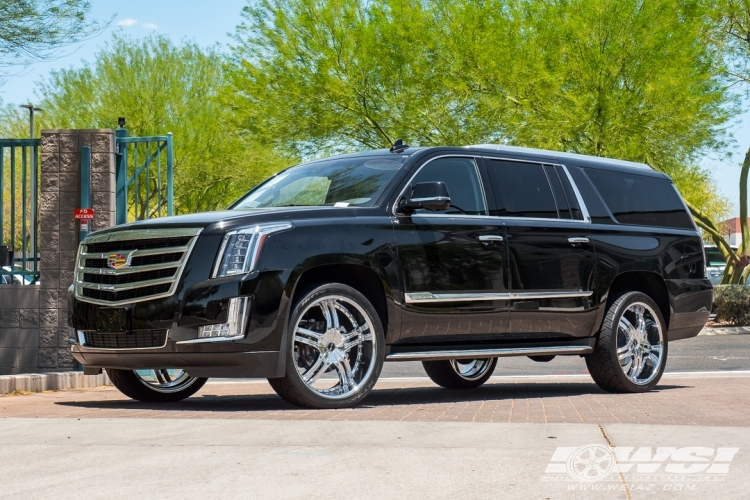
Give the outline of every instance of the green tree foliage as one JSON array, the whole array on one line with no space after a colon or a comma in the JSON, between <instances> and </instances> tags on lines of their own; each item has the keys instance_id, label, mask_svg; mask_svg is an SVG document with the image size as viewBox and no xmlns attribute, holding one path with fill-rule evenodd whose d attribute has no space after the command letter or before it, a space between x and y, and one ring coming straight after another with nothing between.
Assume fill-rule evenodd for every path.
<instances>
[{"instance_id":1,"label":"green tree foliage","mask_svg":"<svg viewBox=\"0 0 750 500\"><path fill-rule=\"evenodd\" d=\"M3 0L0 4L0 67L23 65L38 61L53 59L61 47L78 42L97 34L108 24L87 19L91 4L84 0Z\"/></svg>"},{"instance_id":2,"label":"green tree foliage","mask_svg":"<svg viewBox=\"0 0 750 500\"><path fill-rule=\"evenodd\" d=\"M671 175L685 196L699 209L716 216L727 208L706 172L696 167L700 153L721 150L724 124L736 106L712 63L714 56L707 4L701 0L645 2L638 0L372 0L259 0L244 8L244 21L236 30L231 86L224 94L225 102L236 107L239 125L249 133L301 156L316 156L333 151L389 146L399 136L419 145L497 142L643 161Z\"/></svg>"},{"instance_id":3,"label":"green tree foliage","mask_svg":"<svg viewBox=\"0 0 750 500\"><path fill-rule=\"evenodd\" d=\"M156 35L138 41L117 35L97 56L92 63L84 63L82 67L55 71L39 86L40 106L44 111L38 120L47 128L116 128L118 116L126 117L129 136L149 136L173 133L175 148L175 209L177 214L222 208L245 191L282 167L286 162L268 149L257 146L231 128L230 110L216 99L219 88L226 82L222 56L216 48L203 49L193 43L173 44L166 37ZM24 118L14 110L7 109L5 114L17 117L15 126L19 131Z\"/></svg>"}]
</instances>

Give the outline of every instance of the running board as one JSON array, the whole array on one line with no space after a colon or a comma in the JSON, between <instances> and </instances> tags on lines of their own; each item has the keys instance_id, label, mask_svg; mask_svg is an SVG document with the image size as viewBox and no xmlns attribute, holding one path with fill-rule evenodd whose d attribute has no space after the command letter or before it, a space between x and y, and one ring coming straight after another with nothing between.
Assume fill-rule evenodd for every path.
<instances>
[{"instance_id":1,"label":"running board","mask_svg":"<svg viewBox=\"0 0 750 500\"><path fill-rule=\"evenodd\" d=\"M417 352L397 352L386 355L386 361L443 360L452 359L473 359L497 357L526 356L574 355L585 355L593 352L593 346L573 346L537 347L492 348L486 349L456 350L436 350Z\"/></svg>"}]
</instances>

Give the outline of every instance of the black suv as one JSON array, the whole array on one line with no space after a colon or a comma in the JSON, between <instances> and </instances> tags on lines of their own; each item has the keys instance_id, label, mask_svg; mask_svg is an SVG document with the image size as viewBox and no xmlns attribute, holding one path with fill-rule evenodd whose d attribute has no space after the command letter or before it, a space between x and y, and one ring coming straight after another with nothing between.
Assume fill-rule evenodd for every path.
<instances>
[{"instance_id":1,"label":"black suv","mask_svg":"<svg viewBox=\"0 0 750 500\"><path fill-rule=\"evenodd\" d=\"M151 402L177 401L195 393L209 377L264 377L286 401L305 407L336 408L357 404L371 391L385 361L421 360L430 379L446 388L474 388L490 378L500 356L524 356L546 362L559 355L583 356L596 384L611 392L643 392L655 387L665 368L669 342L698 335L711 310L713 290L706 276L702 241L682 200L668 176L637 163L547 151L491 145L467 147L395 148L333 157L292 167L263 182L225 211L164 218L124 225L91 234L80 246L69 307L73 354L89 375L105 368L116 387L131 398Z\"/></svg>"}]
</instances>

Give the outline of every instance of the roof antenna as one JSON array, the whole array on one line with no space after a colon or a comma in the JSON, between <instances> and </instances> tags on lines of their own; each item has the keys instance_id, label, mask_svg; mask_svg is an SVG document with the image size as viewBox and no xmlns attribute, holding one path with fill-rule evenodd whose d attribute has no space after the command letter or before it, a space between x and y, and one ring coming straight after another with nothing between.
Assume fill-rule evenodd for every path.
<instances>
[{"instance_id":1,"label":"roof antenna","mask_svg":"<svg viewBox=\"0 0 750 500\"><path fill-rule=\"evenodd\" d=\"M404 144L402 139L397 139L389 150L392 153L401 153L406 150L409 146L408 144Z\"/></svg>"}]
</instances>

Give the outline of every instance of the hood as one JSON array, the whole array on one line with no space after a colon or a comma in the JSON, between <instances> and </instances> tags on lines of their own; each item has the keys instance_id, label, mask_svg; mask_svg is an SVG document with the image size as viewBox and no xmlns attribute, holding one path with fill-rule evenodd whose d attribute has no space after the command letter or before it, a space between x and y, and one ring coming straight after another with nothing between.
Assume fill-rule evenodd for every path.
<instances>
[{"instance_id":1,"label":"hood","mask_svg":"<svg viewBox=\"0 0 750 500\"><path fill-rule=\"evenodd\" d=\"M222 234L228 230L247 225L265 222L282 221L298 219L342 217L354 217L360 209L323 206L321 207L281 207L215 211L151 219L120 225L102 230L91 234L103 234L122 230L172 228L183 227L198 227L205 228L201 234Z\"/></svg>"}]
</instances>

